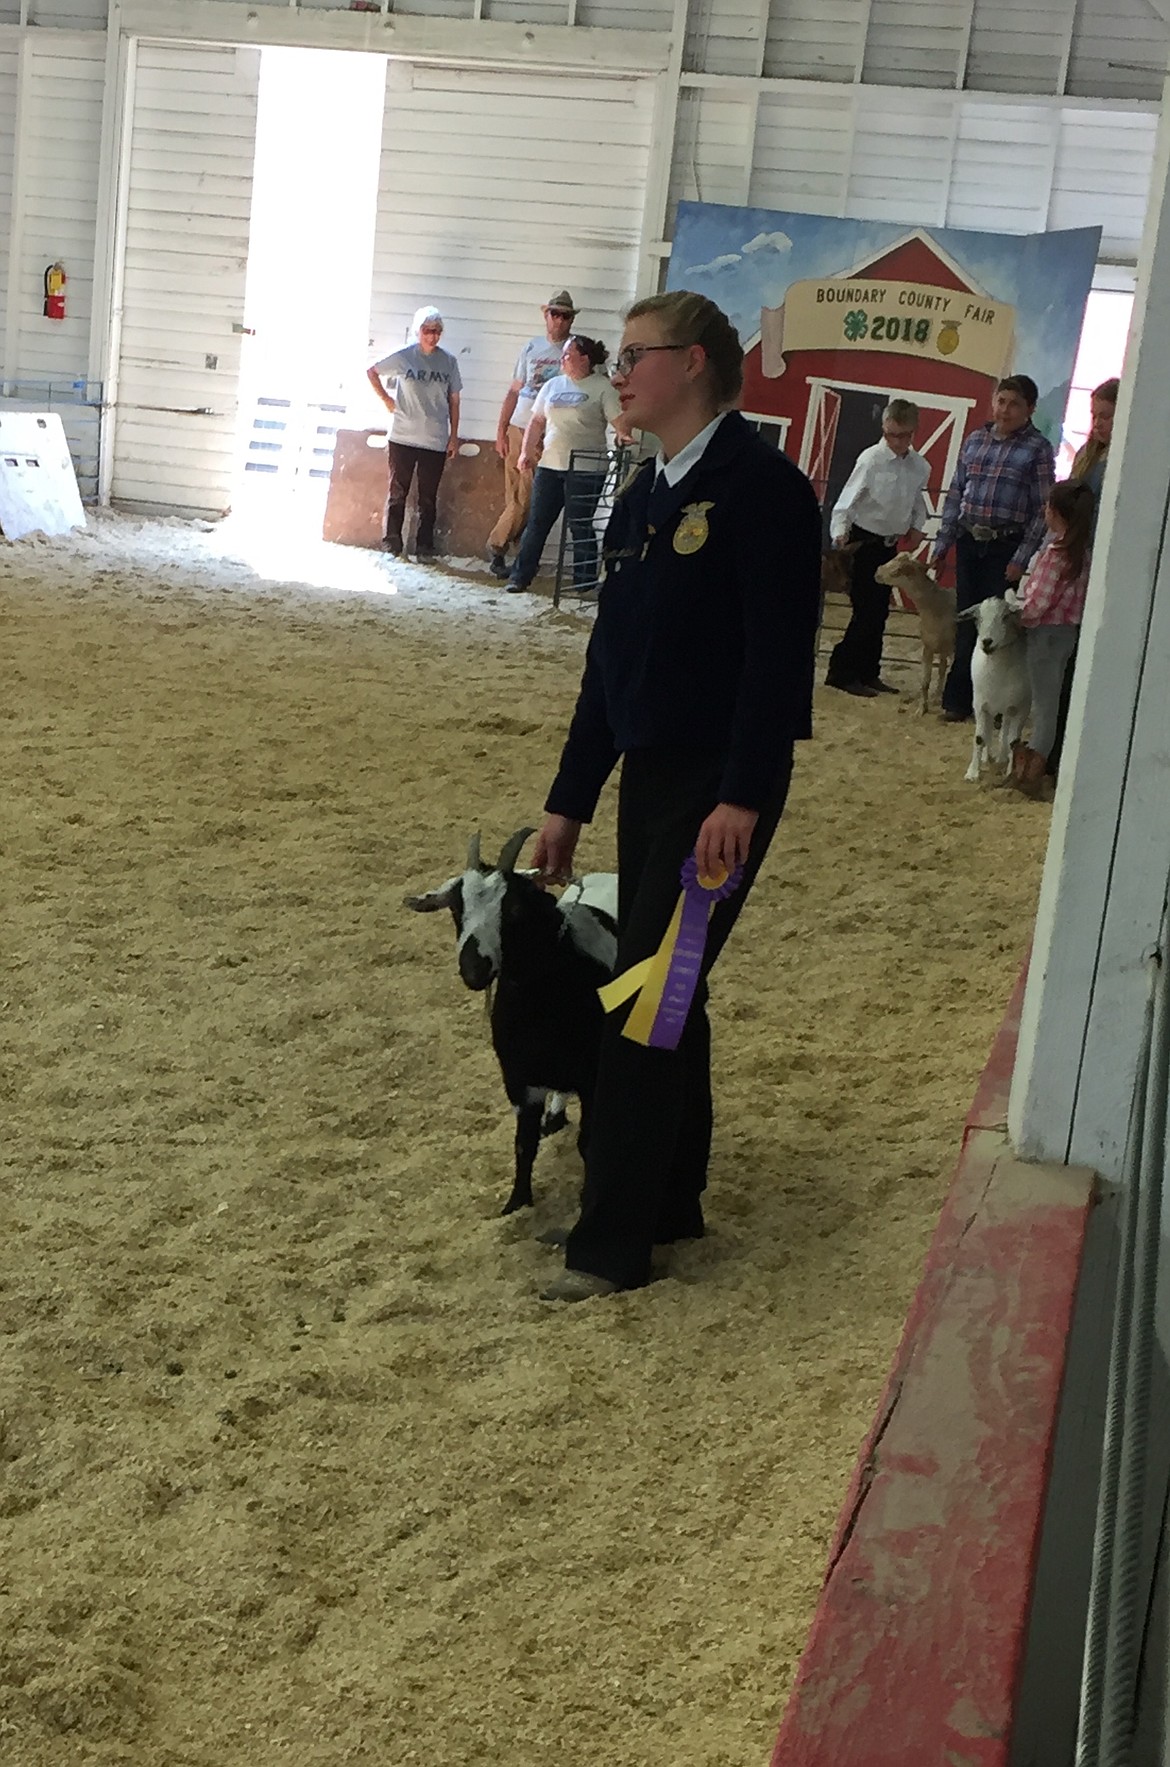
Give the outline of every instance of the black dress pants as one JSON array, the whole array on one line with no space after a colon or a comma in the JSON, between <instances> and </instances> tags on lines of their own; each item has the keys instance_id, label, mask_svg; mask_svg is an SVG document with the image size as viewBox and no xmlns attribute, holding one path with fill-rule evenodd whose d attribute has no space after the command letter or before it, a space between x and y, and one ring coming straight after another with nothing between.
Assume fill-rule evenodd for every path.
<instances>
[{"instance_id":1,"label":"black dress pants","mask_svg":"<svg viewBox=\"0 0 1170 1767\"><path fill-rule=\"evenodd\" d=\"M702 976L678 1049L671 1051L644 1046L621 1035L632 1001L606 1017L586 1154L580 1217L567 1242L566 1267L599 1275L626 1289L649 1281L651 1246L703 1234L702 1194L706 1185L713 1122L706 978L740 913L781 816L791 773L791 752L785 758L752 837L744 879L735 894L715 907L709 923ZM616 976L656 952L665 934L679 894L681 866L693 850L701 825L717 804L723 761L688 750L653 749L627 752L623 762L618 811L619 914Z\"/></svg>"},{"instance_id":2,"label":"black dress pants","mask_svg":"<svg viewBox=\"0 0 1170 1767\"><path fill-rule=\"evenodd\" d=\"M956 539L956 611L960 612L988 598L1003 596L1007 587L1005 572L1020 544L1020 537L981 542L961 531ZM955 653L942 696L943 710L964 717L969 716L973 709L971 665L976 639L976 630L973 621L959 620L956 629Z\"/></svg>"},{"instance_id":3,"label":"black dress pants","mask_svg":"<svg viewBox=\"0 0 1170 1767\"><path fill-rule=\"evenodd\" d=\"M406 503L412 480L417 475L417 528L414 546L425 551L433 550L437 494L446 461L446 451L408 446L391 441L388 446L389 462L389 491L385 520L385 538L401 546Z\"/></svg>"},{"instance_id":4,"label":"black dress pants","mask_svg":"<svg viewBox=\"0 0 1170 1767\"><path fill-rule=\"evenodd\" d=\"M843 637L831 652L826 679L829 685L846 686L858 683L872 685L879 681L885 628L890 606L890 589L875 581L875 571L895 556L897 548L882 538L854 525L849 538L860 543L852 561L851 618Z\"/></svg>"}]
</instances>

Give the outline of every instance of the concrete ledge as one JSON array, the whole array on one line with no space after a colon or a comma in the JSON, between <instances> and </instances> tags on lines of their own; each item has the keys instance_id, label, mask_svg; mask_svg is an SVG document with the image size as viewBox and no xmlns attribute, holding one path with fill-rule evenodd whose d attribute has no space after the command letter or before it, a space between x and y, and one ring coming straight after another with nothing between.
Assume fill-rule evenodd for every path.
<instances>
[{"instance_id":1,"label":"concrete ledge","mask_svg":"<svg viewBox=\"0 0 1170 1767\"><path fill-rule=\"evenodd\" d=\"M1024 1164L1013 1157L1003 1125L1023 986L1022 976L976 1093L955 1174L873 1426L860 1454L831 1547L826 1580L773 1757L777 1767L1005 1767L1073 1307L1095 1181L1086 1169Z\"/></svg>"}]
</instances>

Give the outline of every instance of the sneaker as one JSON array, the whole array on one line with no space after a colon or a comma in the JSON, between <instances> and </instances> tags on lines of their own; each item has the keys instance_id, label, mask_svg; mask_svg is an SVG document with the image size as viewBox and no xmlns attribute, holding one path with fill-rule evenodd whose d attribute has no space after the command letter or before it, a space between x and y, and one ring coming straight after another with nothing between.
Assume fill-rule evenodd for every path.
<instances>
[{"instance_id":1,"label":"sneaker","mask_svg":"<svg viewBox=\"0 0 1170 1767\"><path fill-rule=\"evenodd\" d=\"M942 721L955 724L973 721L974 712L963 712L950 709L944 709L939 714Z\"/></svg>"},{"instance_id":2,"label":"sneaker","mask_svg":"<svg viewBox=\"0 0 1170 1767\"><path fill-rule=\"evenodd\" d=\"M381 542L381 546L383 550L388 552L395 556L401 556L403 551L403 544L401 538L395 538L387 536Z\"/></svg>"},{"instance_id":3,"label":"sneaker","mask_svg":"<svg viewBox=\"0 0 1170 1767\"><path fill-rule=\"evenodd\" d=\"M415 561L422 563L434 563L439 556L433 545L424 546L416 543L414 550Z\"/></svg>"},{"instance_id":4,"label":"sneaker","mask_svg":"<svg viewBox=\"0 0 1170 1767\"><path fill-rule=\"evenodd\" d=\"M508 593L519 593L526 592L530 586L528 583L523 583L510 580L506 583L506 589Z\"/></svg>"},{"instance_id":5,"label":"sneaker","mask_svg":"<svg viewBox=\"0 0 1170 1767\"><path fill-rule=\"evenodd\" d=\"M504 551L494 550L490 552L489 565L490 572L495 577L502 580L508 576L509 568Z\"/></svg>"}]
</instances>

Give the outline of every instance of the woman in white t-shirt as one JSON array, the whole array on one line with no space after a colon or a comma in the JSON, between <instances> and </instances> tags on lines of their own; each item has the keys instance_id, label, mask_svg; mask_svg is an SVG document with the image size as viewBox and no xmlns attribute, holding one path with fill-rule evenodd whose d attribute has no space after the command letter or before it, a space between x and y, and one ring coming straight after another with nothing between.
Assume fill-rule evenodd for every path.
<instances>
[{"instance_id":1,"label":"woman in white t-shirt","mask_svg":"<svg viewBox=\"0 0 1170 1767\"><path fill-rule=\"evenodd\" d=\"M545 382L538 393L525 433L518 466L522 472L535 467L530 510L507 586L510 593L527 590L537 571L543 549L558 516L565 510L573 543L574 585L579 592L595 587L598 579L598 540L592 523L605 478L606 424L613 426L619 444L630 440L621 423L621 406L617 392L602 367L609 356L604 344L576 333L567 340L562 351L562 373ZM585 452L598 456L596 469L568 471L573 453Z\"/></svg>"}]
</instances>

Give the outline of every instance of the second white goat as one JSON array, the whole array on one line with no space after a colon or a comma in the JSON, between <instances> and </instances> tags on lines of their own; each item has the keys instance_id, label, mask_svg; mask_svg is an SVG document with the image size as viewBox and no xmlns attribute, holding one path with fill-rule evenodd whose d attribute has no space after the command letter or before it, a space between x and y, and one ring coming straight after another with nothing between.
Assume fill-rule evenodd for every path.
<instances>
[{"instance_id":1,"label":"second white goat","mask_svg":"<svg viewBox=\"0 0 1170 1767\"><path fill-rule=\"evenodd\" d=\"M1012 771L1014 746L1021 740L1032 703L1024 634L1016 610L997 597L990 597L958 614L957 618L975 621L976 637L971 666L975 731L972 757L964 778L970 782L979 782L984 762L998 762L1008 777Z\"/></svg>"}]
</instances>

